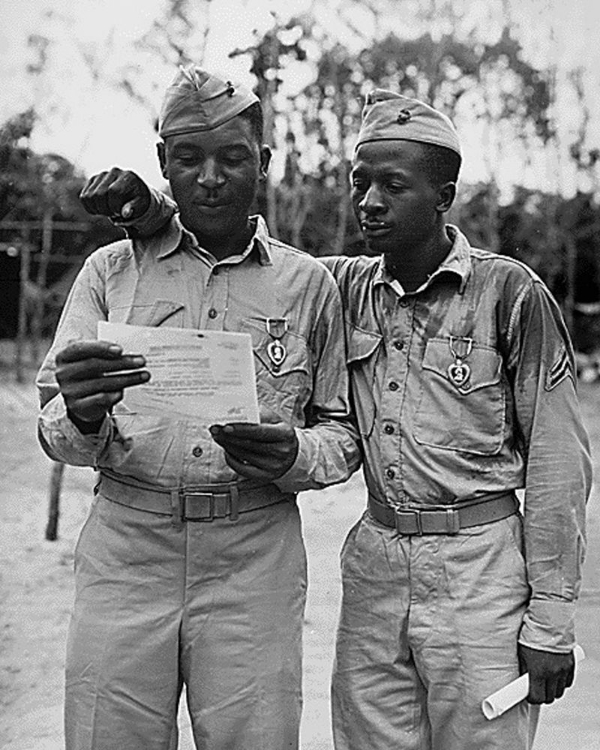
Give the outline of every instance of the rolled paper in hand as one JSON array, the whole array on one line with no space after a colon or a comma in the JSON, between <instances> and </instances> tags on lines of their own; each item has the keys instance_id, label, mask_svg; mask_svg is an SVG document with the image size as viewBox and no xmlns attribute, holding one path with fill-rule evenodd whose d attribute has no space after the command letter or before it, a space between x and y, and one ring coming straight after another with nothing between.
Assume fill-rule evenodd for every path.
<instances>
[{"instance_id":1,"label":"rolled paper in hand","mask_svg":"<svg viewBox=\"0 0 600 750\"><path fill-rule=\"evenodd\" d=\"M529 675L525 673L507 685L483 700L482 705L482 711L487 719L491 720L500 716L527 697L529 690ZM576 664L585 658L585 653L579 645L575 645L574 654Z\"/></svg>"}]
</instances>

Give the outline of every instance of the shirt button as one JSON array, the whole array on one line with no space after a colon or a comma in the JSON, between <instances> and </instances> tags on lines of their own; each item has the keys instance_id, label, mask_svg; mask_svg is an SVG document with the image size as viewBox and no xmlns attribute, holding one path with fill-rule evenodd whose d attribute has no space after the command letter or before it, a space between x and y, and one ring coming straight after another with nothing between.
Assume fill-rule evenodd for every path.
<instances>
[{"instance_id":1,"label":"shirt button","mask_svg":"<svg viewBox=\"0 0 600 750\"><path fill-rule=\"evenodd\" d=\"M384 432L389 435L394 433L394 426L390 424L386 424L384 428Z\"/></svg>"},{"instance_id":2,"label":"shirt button","mask_svg":"<svg viewBox=\"0 0 600 750\"><path fill-rule=\"evenodd\" d=\"M393 480L396 475L396 473L394 469L392 468L388 468L386 471L386 477L391 480L392 478Z\"/></svg>"},{"instance_id":3,"label":"shirt button","mask_svg":"<svg viewBox=\"0 0 600 750\"><path fill-rule=\"evenodd\" d=\"M203 453L203 450L201 446L198 445L193 448L192 452L195 458L196 457L201 457Z\"/></svg>"},{"instance_id":4,"label":"shirt button","mask_svg":"<svg viewBox=\"0 0 600 750\"><path fill-rule=\"evenodd\" d=\"M395 341L393 345L396 350L401 351L404 347L404 342L402 341L397 341L399 340Z\"/></svg>"},{"instance_id":5,"label":"shirt button","mask_svg":"<svg viewBox=\"0 0 600 750\"><path fill-rule=\"evenodd\" d=\"M388 386L389 390L394 391L398 390L399 386L399 384L395 381L391 381Z\"/></svg>"},{"instance_id":6,"label":"shirt button","mask_svg":"<svg viewBox=\"0 0 600 750\"><path fill-rule=\"evenodd\" d=\"M212 319L216 318L218 314L217 310L214 308L210 308L208 312L208 317Z\"/></svg>"},{"instance_id":7,"label":"shirt button","mask_svg":"<svg viewBox=\"0 0 600 750\"><path fill-rule=\"evenodd\" d=\"M406 299L402 299L399 304L400 304L400 307L405 308L406 308L410 305L410 301Z\"/></svg>"},{"instance_id":8,"label":"shirt button","mask_svg":"<svg viewBox=\"0 0 600 750\"><path fill-rule=\"evenodd\" d=\"M220 270L218 267L214 267L212 271L212 272L214 276L218 276L220 272Z\"/></svg>"}]
</instances>

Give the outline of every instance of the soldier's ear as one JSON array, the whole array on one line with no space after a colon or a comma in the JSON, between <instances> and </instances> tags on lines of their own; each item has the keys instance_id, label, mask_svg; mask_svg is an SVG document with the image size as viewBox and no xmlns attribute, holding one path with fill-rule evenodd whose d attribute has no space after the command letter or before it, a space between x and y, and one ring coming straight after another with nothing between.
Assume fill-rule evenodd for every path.
<instances>
[{"instance_id":1,"label":"soldier's ear","mask_svg":"<svg viewBox=\"0 0 600 750\"><path fill-rule=\"evenodd\" d=\"M447 212L451 207L456 196L457 187L455 182L450 181L445 183L438 188L438 200L436 206L436 210L441 213Z\"/></svg>"},{"instance_id":2,"label":"soldier's ear","mask_svg":"<svg viewBox=\"0 0 600 750\"><path fill-rule=\"evenodd\" d=\"M272 155L270 147L265 144L261 147L260 154L260 177L261 181L266 179Z\"/></svg>"},{"instance_id":3,"label":"soldier's ear","mask_svg":"<svg viewBox=\"0 0 600 750\"><path fill-rule=\"evenodd\" d=\"M165 144L162 140L156 144L157 154L160 166L162 176L168 180L167 163L166 151Z\"/></svg>"}]
</instances>

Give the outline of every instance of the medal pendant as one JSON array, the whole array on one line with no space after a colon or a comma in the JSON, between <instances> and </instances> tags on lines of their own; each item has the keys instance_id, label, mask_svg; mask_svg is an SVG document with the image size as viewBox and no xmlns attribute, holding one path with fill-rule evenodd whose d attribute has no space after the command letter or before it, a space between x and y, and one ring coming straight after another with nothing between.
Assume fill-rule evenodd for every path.
<instances>
[{"instance_id":1,"label":"medal pendant","mask_svg":"<svg viewBox=\"0 0 600 750\"><path fill-rule=\"evenodd\" d=\"M459 360L449 365L447 372L450 380L456 388L462 388L469 380L471 373L471 369L469 365Z\"/></svg>"},{"instance_id":2,"label":"medal pendant","mask_svg":"<svg viewBox=\"0 0 600 750\"><path fill-rule=\"evenodd\" d=\"M287 356L287 352L285 347L280 340L277 339L270 342L267 346L267 353L272 364L276 367L281 367Z\"/></svg>"}]
</instances>

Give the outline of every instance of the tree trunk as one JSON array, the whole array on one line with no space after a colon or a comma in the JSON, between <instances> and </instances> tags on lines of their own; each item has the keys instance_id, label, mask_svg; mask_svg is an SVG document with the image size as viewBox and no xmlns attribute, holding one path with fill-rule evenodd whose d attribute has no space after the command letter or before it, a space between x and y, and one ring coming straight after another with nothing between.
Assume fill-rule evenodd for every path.
<instances>
[{"instance_id":1,"label":"tree trunk","mask_svg":"<svg viewBox=\"0 0 600 750\"><path fill-rule=\"evenodd\" d=\"M15 357L15 369L16 379L18 383L23 383L26 379L25 374L24 357L27 334L27 289L29 280L30 266L30 256L29 229L24 229L20 246L19 293L18 320L18 327L16 340Z\"/></svg>"},{"instance_id":2,"label":"tree trunk","mask_svg":"<svg viewBox=\"0 0 600 750\"><path fill-rule=\"evenodd\" d=\"M36 280L36 292L33 311L31 332L32 340L32 358L35 364L39 364L42 333L42 328L45 312L45 307L47 276L48 267L52 250L53 222L53 213L51 208L46 208L43 218L42 233L42 242L41 251Z\"/></svg>"},{"instance_id":3,"label":"tree trunk","mask_svg":"<svg viewBox=\"0 0 600 750\"><path fill-rule=\"evenodd\" d=\"M577 258L577 247L574 239L570 232L565 236L566 259L565 263L566 285L566 293L564 303L564 311L565 321L569 330L572 340L574 336L573 317L575 302L575 285Z\"/></svg>"},{"instance_id":4,"label":"tree trunk","mask_svg":"<svg viewBox=\"0 0 600 750\"><path fill-rule=\"evenodd\" d=\"M46 541L55 541L58 537L58 524L60 512L60 497L64 472L65 464L58 462L54 462L51 469L50 484L50 493L49 500L48 519L45 534Z\"/></svg>"},{"instance_id":5,"label":"tree trunk","mask_svg":"<svg viewBox=\"0 0 600 750\"><path fill-rule=\"evenodd\" d=\"M487 207L488 219L488 230L487 249L492 252L499 253L501 245L498 216L499 210L499 189L493 176L489 184Z\"/></svg>"},{"instance_id":6,"label":"tree trunk","mask_svg":"<svg viewBox=\"0 0 600 750\"><path fill-rule=\"evenodd\" d=\"M267 144L274 150L274 114L273 103L277 88L277 78L279 71L279 40L274 32L271 43L271 56L273 75L267 82L265 96L262 100L266 138ZM270 234L275 238L279 238L278 222L277 215L277 198L275 186L270 175L268 173L266 184L266 204L267 222Z\"/></svg>"},{"instance_id":7,"label":"tree trunk","mask_svg":"<svg viewBox=\"0 0 600 750\"><path fill-rule=\"evenodd\" d=\"M339 183L336 228L333 250L333 255L342 255L345 245L347 227L349 200L348 196L349 174L345 150L346 138L346 129L345 118L347 109L342 90L341 77L336 67L335 77L336 81L336 106L339 134L339 146L338 151L339 165Z\"/></svg>"}]
</instances>

